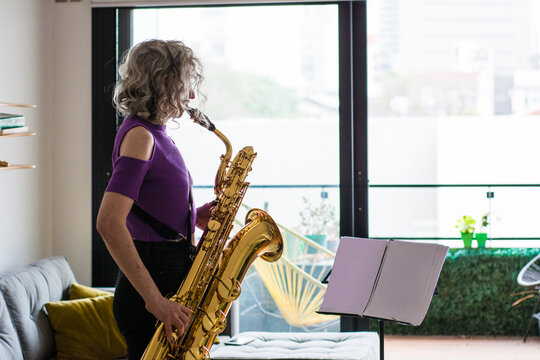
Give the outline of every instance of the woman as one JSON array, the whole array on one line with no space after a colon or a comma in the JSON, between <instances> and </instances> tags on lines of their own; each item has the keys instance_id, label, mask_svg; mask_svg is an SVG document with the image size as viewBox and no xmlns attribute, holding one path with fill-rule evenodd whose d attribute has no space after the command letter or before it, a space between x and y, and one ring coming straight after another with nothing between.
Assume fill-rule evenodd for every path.
<instances>
[{"instance_id":1,"label":"woman","mask_svg":"<svg viewBox=\"0 0 540 360\"><path fill-rule=\"evenodd\" d=\"M192 236L195 224L202 229L206 227L212 208L212 202L195 209L191 201L191 178L180 152L166 132L166 123L170 120L181 116L184 108L198 89L202 80L201 65L190 49L178 41L149 40L138 44L130 50L119 68L119 80L115 88L114 101L117 108L126 118L120 127L115 140L113 156L113 173L102 200L97 219L97 227L109 251L121 270L116 287L113 309L118 326L126 340L129 359L140 359L155 330L156 319L162 321L169 341L173 340L174 328L182 335L191 314L191 310L165 297L176 292L188 272L194 250ZM180 234L177 239L168 239L159 234L140 214L136 215L132 209L134 204L151 216Z\"/></svg>"}]
</instances>

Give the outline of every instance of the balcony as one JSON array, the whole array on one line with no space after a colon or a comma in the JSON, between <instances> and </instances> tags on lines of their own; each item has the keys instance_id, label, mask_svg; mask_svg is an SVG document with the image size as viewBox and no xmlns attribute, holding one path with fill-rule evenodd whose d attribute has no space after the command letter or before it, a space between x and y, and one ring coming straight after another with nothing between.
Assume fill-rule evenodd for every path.
<instances>
[{"instance_id":1,"label":"balcony","mask_svg":"<svg viewBox=\"0 0 540 360\"><path fill-rule=\"evenodd\" d=\"M536 246L538 237L533 236L491 238L486 249L463 249L458 230L453 227L457 217L446 216L439 231L400 238L407 240L418 240L445 243L453 247L448 256L439 281L439 295L435 296L422 326L415 328L388 324L387 334L414 336L436 335L441 336L512 336L518 338L522 335L535 301L528 300L514 307L510 305L519 298L512 294L523 290L516 282L517 272L533 257L539 252L539 248L503 248L514 244ZM312 204L329 204L339 210L339 186L334 184L306 185L252 185L243 203L266 209L279 225L285 241L285 253L282 261L291 263L289 269L294 268L298 277L286 279L270 280L261 278L260 274L269 272L256 267L250 270L243 284L243 292L239 302L240 323L238 331L271 331L282 332L305 331L339 331L339 319L330 319L314 323L290 321L295 311L284 314L284 303L302 303L302 299L286 298L292 293L282 290L280 297L275 295L277 287L302 281L311 282L310 289L316 288L321 278L328 270L337 245L337 233L330 236L324 245L318 245L301 231L302 214L306 206L306 198ZM512 198L507 193L518 192L537 185L488 185L479 185L371 186L370 191L384 192L385 187L395 187L391 191L427 189L431 192L440 190L444 195L449 190L454 192L452 196L442 196L446 207L461 194L467 196L475 195L480 204L473 208L490 208L503 198ZM211 196L212 186L203 186L195 189L201 192L199 199ZM509 220L506 225L497 223L499 233L505 235L505 231L513 225ZM388 222L388 218L376 215L369 218ZM405 215L411 218L425 214L410 212ZM537 323L530 334L538 334ZM389 233L376 235L398 238ZM495 193L497 197L486 197L486 193ZM294 295L302 294L298 287ZM269 287L271 281L279 283ZM240 214L238 221L243 221ZM320 254L314 255L313 250Z\"/></svg>"}]
</instances>

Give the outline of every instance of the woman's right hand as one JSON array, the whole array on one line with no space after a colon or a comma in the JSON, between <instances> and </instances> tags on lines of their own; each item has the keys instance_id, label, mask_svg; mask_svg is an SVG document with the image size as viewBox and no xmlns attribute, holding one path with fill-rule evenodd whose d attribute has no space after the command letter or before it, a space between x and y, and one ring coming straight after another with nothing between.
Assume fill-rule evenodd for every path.
<instances>
[{"instance_id":1,"label":"woman's right hand","mask_svg":"<svg viewBox=\"0 0 540 360\"><path fill-rule=\"evenodd\" d=\"M192 313L191 309L171 300L161 296L154 301L146 304L146 309L162 322L169 342L171 343L175 340L173 336L173 327L178 331L177 336L179 336L183 334L188 323Z\"/></svg>"}]
</instances>

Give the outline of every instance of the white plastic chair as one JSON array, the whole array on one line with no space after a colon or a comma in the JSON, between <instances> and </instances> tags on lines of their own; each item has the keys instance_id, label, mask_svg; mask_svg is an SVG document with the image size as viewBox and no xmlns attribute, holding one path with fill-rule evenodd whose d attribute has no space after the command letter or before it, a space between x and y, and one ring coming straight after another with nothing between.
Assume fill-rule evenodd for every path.
<instances>
[{"instance_id":1,"label":"white plastic chair","mask_svg":"<svg viewBox=\"0 0 540 360\"><path fill-rule=\"evenodd\" d=\"M540 291L540 258L540 254L539 254L529 262L523 267L518 275L517 280L518 284L522 286L530 287L534 287ZM540 303L540 292L539 293L528 324L523 341L526 342L532 323L534 319L538 320L540 326L540 312L537 313L537 310Z\"/></svg>"}]
</instances>

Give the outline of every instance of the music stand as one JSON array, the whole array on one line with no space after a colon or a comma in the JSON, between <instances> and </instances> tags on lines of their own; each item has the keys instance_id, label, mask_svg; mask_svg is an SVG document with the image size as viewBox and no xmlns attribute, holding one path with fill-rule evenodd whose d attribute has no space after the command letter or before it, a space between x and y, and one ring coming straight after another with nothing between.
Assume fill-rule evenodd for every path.
<instances>
[{"instance_id":1,"label":"music stand","mask_svg":"<svg viewBox=\"0 0 540 360\"><path fill-rule=\"evenodd\" d=\"M380 359L384 360L384 326L386 321L416 326L420 325L426 314L433 295L436 291L436 284L449 247L441 245L401 241L342 237L337 251L333 267L322 281L329 284L318 313L345 316L354 316L377 320L378 326Z\"/></svg>"}]
</instances>

